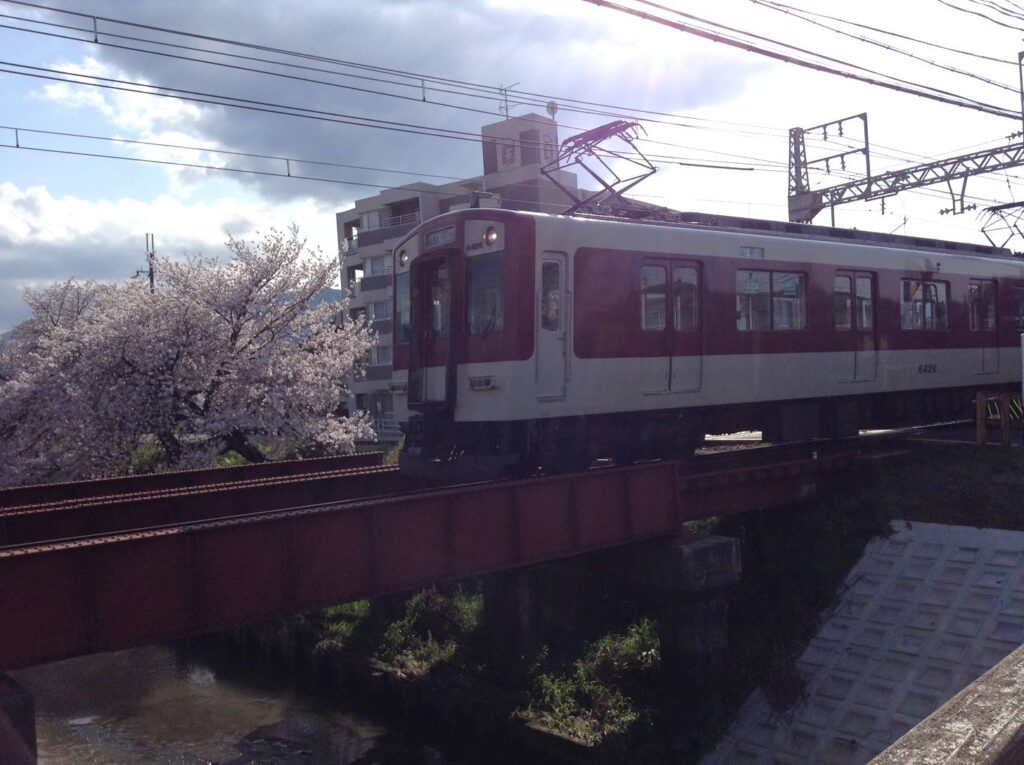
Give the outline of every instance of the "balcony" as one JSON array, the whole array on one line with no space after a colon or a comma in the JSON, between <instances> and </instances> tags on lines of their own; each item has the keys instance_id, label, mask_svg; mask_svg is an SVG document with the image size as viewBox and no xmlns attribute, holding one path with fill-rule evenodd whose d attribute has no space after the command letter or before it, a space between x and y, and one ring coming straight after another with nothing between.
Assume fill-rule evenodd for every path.
<instances>
[{"instance_id":1,"label":"balcony","mask_svg":"<svg viewBox=\"0 0 1024 765\"><path fill-rule=\"evenodd\" d=\"M344 249L345 254L355 254L358 250L358 236L351 237L346 237L344 241L348 244Z\"/></svg>"},{"instance_id":2,"label":"balcony","mask_svg":"<svg viewBox=\"0 0 1024 765\"><path fill-rule=\"evenodd\" d=\"M414 225L420 222L420 212L414 212L406 214L382 219L381 228L391 228L413 224Z\"/></svg>"}]
</instances>

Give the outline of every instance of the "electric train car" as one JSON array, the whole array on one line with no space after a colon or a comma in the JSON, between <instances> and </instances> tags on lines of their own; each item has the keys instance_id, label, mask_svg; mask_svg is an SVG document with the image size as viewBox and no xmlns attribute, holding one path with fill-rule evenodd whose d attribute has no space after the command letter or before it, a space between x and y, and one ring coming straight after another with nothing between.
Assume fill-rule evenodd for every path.
<instances>
[{"instance_id":1,"label":"electric train car","mask_svg":"<svg viewBox=\"0 0 1024 765\"><path fill-rule=\"evenodd\" d=\"M1024 263L1005 249L797 224L682 213L670 222L549 215L493 209L468 209L444 214L419 226L395 248L394 391L407 393L411 412L400 462L403 472L447 481L580 469L599 457L621 462L689 454L706 434L761 429L767 441L792 441L852 434L859 428L892 426L968 416L974 391L1009 389L1021 381L1020 333L1024 327Z\"/></svg>"}]
</instances>

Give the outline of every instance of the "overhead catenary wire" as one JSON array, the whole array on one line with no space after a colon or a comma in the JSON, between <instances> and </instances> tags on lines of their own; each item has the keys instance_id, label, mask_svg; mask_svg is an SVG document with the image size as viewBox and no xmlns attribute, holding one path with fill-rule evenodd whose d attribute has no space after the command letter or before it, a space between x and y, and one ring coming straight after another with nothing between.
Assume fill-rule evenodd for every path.
<instances>
[{"instance_id":1,"label":"overhead catenary wire","mask_svg":"<svg viewBox=\"0 0 1024 765\"><path fill-rule=\"evenodd\" d=\"M877 40L838 29L808 17L798 12L764 0L749 0L754 4L783 13L839 35L851 38L883 49L892 53L910 58L958 75L965 76L1016 94L1020 88L1002 83L972 72L937 62Z\"/></svg>"},{"instance_id":2,"label":"overhead catenary wire","mask_svg":"<svg viewBox=\"0 0 1024 765\"><path fill-rule=\"evenodd\" d=\"M3 0L16 5L94 20L94 29L88 29L46 21L7 16L26 23L39 24L74 31L83 35L89 35L90 39L61 35L57 37L103 45L105 36L130 40L249 61L258 61L272 65L319 72L417 88L424 82L439 82L454 83L472 90L471 96L492 99L497 95L499 88L447 78L439 78L423 74L330 58L276 48L270 49L290 56L321 61L329 61L338 66L354 67L361 71L387 72L415 82L403 82L342 72L336 70L245 55L120 34L100 29L98 24L100 20L110 24L154 30L176 35L216 41L220 43L264 50L268 46L257 46L224 38L202 35L89 14L63 10L23 0ZM771 134L785 137L786 129L685 116L579 100L545 94L534 94L523 91L514 91L516 99L522 99L526 94L541 99L557 100L561 104L579 104L631 111L629 115L620 112L604 111L583 107L568 107L568 111L606 116L628 117L635 113L666 116L674 119L660 119L656 117L645 117L645 121L685 128L707 129L712 125L725 125L725 129L738 134L757 136ZM417 101L422 99L382 91L343 85L313 78L297 77L277 72L190 58L129 46L113 46L144 53L167 55L192 62L222 66L338 87L385 96ZM692 146L692 150L759 163L766 169L785 165L777 162L760 158ZM429 104L488 114L498 113L430 99ZM641 138L643 144L678 147L677 143ZM647 156L660 161L671 162L671 158L648 151ZM436 91L456 95L468 95L463 91L443 89ZM53 34L9 26L9 28L41 34ZM562 124L570 129L583 129L578 127Z\"/></svg>"},{"instance_id":3,"label":"overhead catenary wire","mask_svg":"<svg viewBox=\"0 0 1024 765\"><path fill-rule=\"evenodd\" d=\"M700 28L688 23L671 20L608 0L583 0L583 1L670 27L680 31L798 66L851 79L903 93L917 96L943 103L1016 120L1020 119L1020 112L967 98L933 88L923 89L920 85L893 78L892 82L840 69L833 66L805 60ZM641 3L646 0L634 0Z\"/></svg>"},{"instance_id":4,"label":"overhead catenary wire","mask_svg":"<svg viewBox=\"0 0 1024 765\"><path fill-rule=\"evenodd\" d=\"M477 143L483 142L484 138L474 132L343 113L294 105L280 104L265 101L152 84L49 68L32 66L0 60L0 72L71 84L102 88L122 92L171 98L203 104L225 106L259 112L405 133ZM690 162L689 158L649 153L645 155L654 162L676 164ZM518 144L535 148L543 148L541 141L519 140Z\"/></svg>"}]
</instances>

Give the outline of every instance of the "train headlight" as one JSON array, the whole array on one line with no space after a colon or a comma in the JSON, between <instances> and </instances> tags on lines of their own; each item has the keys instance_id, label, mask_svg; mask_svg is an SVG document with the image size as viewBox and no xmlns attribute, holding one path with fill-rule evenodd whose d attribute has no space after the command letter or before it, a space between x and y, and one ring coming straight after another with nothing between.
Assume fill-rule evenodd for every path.
<instances>
[{"instance_id":1,"label":"train headlight","mask_svg":"<svg viewBox=\"0 0 1024 765\"><path fill-rule=\"evenodd\" d=\"M408 266L410 258L408 252L404 249L399 252L398 257L398 262L400 267L404 267Z\"/></svg>"},{"instance_id":2,"label":"train headlight","mask_svg":"<svg viewBox=\"0 0 1024 765\"><path fill-rule=\"evenodd\" d=\"M498 232L495 227L489 226L484 232L482 239L484 246L492 246L498 241Z\"/></svg>"}]
</instances>

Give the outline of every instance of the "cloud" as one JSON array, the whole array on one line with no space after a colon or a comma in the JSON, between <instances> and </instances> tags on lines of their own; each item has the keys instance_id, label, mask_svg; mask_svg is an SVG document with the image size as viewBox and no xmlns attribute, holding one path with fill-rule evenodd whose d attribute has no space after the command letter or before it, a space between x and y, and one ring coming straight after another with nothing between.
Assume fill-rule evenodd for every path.
<instances>
[{"instance_id":1,"label":"cloud","mask_svg":"<svg viewBox=\"0 0 1024 765\"><path fill-rule=\"evenodd\" d=\"M178 6L157 0L141 0L128 7L114 0L71 3L69 7L121 19L137 19L153 26L205 32L272 47L285 47L353 62L385 65L395 73L372 72L322 61L287 59L302 68L286 68L260 61L231 59L184 51L187 58L219 60L234 69L104 47L95 48L93 64L81 66L96 75L101 70L139 81L248 100L250 109L195 104L160 98L110 96L103 101L117 127L145 136L170 131L191 136L189 143L270 155L468 177L483 171L479 144L343 124L352 115L417 126L464 131L475 137L482 125L501 119L496 91L474 97L441 91L460 89L453 84L427 87L425 103L418 83L397 75L401 70L497 86L517 84L519 91L568 96L670 112L722 101L742 90L745 79L765 65L761 61L740 59L725 49L695 51L680 44L680 34L581 4L515 3L493 0L466 0L457 4L435 0L397 0L369 3L306 2L300 15L271 0L253 0L243 12L232 2L192 4L184 18ZM310 197L333 203L341 197L371 195L374 189L248 175L238 180L266 197L282 201ZM300 165L298 173L386 186L397 184L395 174ZM610 120L608 116L573 114L566 102L559 113L563 136ZM280 103L319 111L319 120L260 112ZM256 73L243 68L272 70L314 80L331 81L335 87ZM185 194L190 183L210 177L206 172L175 171ZM283 60L282 56L258 50L231 48L250 57ZM544 110L542 106L513 106L513 114ZM262 167L259 161L238 159L231 166ZM220 47L217 43L189 40L188 45ZM389 97L380 93L404 94L409 100ZM161 48L163 52L182 56L181 50ZM138 34L120 26L117 33Z\"/></svg>"},{"instance_id":2,"label":"cloud","mask_svg":"<svg viewBox=\"0 0 1024 765\"><path fill-rule=\"evenodd\" d=\"M22 287L42 285L74 276L81 279L116 280L128 278L144 265L144 234L154 233L158 254L174 257L188 252L224 255L226 237L249 238L271 227L283 229L295 222L309 242L329 254L337 252L333 212L311 199L271 204L243 197L224 197L212 203L190 203L165 195L147 204L134 199L88 200L70 196L52 196L45 187L19 188L9 182L0 184L0 332L26 318L27 310L20 298Z\"/></svg>"}]
</instances>

